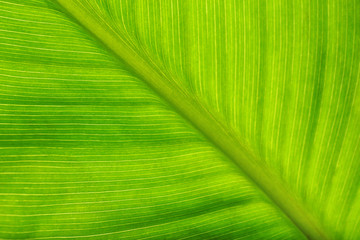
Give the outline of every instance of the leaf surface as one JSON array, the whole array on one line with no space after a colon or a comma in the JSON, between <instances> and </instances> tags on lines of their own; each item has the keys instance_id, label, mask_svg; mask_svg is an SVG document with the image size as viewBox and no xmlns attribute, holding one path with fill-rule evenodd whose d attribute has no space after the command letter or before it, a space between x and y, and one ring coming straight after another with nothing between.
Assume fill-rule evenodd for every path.
<instances>
[{"instance_id":1,"label":"leaf surface","mask_svg":"<svg viewBox=\"0 0 360 240\"><path fill-rule=\"evenodd\" d=\"M336 1L329 3L317 1L268 1L264 2L216 1L58 1L0 1L0 28L1 134L0 239L54 239L70 238L117 239L302 239L306 236L312 238L357 239L359 235L359 119L359 18L356 13L360 3L349 1Z\"/></svg>"}]
</instances>

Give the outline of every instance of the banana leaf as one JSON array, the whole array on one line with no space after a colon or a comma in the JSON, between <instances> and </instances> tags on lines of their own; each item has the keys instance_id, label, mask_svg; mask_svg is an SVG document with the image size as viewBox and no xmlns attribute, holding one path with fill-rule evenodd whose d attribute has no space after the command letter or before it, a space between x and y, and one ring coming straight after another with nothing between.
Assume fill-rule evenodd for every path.
<instances>
[{"instance_id":1,"label":"banana leaf","mask_svg":"<svg viewBox=\"0 0 360 240\"><path fill-rule=\"evenodd\" d=\"M347 0L123 0L0 0L0 239L351 239L360 239L360 2Z\"/></svg>"}]
</instances>

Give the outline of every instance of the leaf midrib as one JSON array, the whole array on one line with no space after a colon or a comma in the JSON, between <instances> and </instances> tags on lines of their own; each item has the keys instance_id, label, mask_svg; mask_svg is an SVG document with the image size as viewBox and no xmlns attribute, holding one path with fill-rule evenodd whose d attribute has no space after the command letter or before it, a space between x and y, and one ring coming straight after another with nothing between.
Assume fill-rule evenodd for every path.
<instances>
[{"instance_id":1,"label":"leaf midrib","mask_svg":"<svg viewBox=\"0 0 360 240\"><path fill-rule=\"evenodd\" d=\"M200 102L184 89L177 84L173 79L158 71L157 68L146 61L133 49L129 46L123 38L119 35L107 24L103 18L92 14L80 3L75 0L56 0L60 5L86 29L90 32L103 44L119 58L130 66L144 82L146 82L149 86L169 103L173 106L175 110L197 129L211 142L240 168L274 203L303 233L306 236L311 239L328 239L327 235L320 224L290 192L280 178L261 162L251 151L247 146L242 143L234 133L235 131L221 122L214 114L209 112Z\"/></svg>"}]
</instances>

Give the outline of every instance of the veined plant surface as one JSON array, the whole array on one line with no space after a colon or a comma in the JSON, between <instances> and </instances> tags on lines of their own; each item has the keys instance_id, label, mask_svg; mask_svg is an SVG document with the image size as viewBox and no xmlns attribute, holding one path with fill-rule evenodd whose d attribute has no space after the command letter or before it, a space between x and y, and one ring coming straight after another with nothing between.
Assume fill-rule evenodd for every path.
<instances>
[{"instance_id":1,"label":"veined plant surface","mask_svg":"<svg viewBox=\"0 0 360 240\"><path fill-rule=\"evenodd\" d=\"M360 239L360 8L358 0L265 0L91 0L0 0L0 239L351 239Z\"/></svg>"}]
</instances>

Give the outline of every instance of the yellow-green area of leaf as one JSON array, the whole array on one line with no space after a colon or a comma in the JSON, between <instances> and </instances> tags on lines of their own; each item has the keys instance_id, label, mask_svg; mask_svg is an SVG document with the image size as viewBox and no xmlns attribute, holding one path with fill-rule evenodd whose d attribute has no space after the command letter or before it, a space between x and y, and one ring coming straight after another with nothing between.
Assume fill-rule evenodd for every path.
<instances>
[{"instance_id":1,"label":"yellow-green area of leaf","mask_svg":"<svg viewBox=\"0 0 360 240\"><path fill-rule=\"evenodd\" d=\"M256 1L218 0L27 0L0 0L0 239L318 239L360 239L360 91L358 86L360 58L359 1L283 0Z\"/></svg>"}]
</instances>

